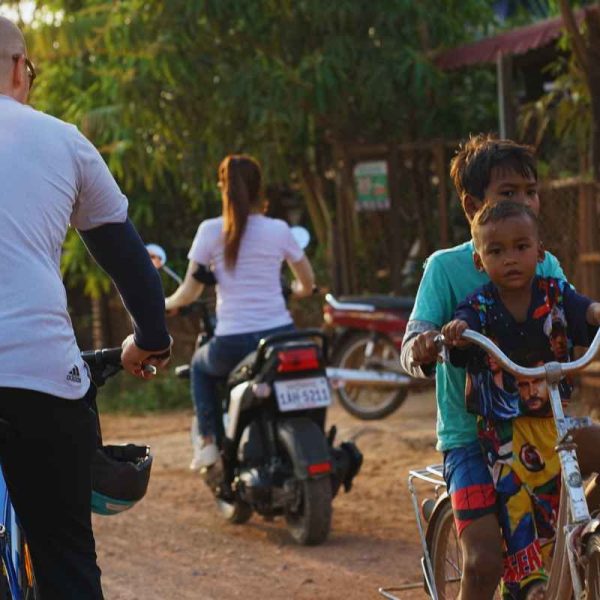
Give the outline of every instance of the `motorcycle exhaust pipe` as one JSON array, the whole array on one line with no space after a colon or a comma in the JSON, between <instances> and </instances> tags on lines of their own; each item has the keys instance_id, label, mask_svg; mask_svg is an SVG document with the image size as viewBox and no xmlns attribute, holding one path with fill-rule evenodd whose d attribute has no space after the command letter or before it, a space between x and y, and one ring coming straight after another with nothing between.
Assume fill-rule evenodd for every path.
<instances>
[{"instance_id":1,"label":"motorcycle exhaust pipe","mask_svg":"<svg viewBox=\"0 0 600 600\"><path fill-rule=\"evenodd\" d=\"M327 367L326 372L331 383L334 388L343 387L346 383L356 385L363 385L377 387L388 387L392 388L403 387L407 387L415 384L415 379L405 374L387 371L383 371L351 369L332 367Z\"/></svg>"}]
</instances>

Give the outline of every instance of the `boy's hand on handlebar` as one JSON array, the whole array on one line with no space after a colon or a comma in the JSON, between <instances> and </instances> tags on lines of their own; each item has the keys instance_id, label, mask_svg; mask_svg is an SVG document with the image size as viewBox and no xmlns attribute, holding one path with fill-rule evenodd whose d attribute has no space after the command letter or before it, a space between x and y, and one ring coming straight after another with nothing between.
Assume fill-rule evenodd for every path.
<instances>
[{"instance_id":1,"label":"boy's hand on handlebar","mask_svg":"<svg viewBox=\"0 0 600 600\"><path fill-rule=\"evenodd\" d=\"M124 369L135 376L144 379L152 379L155 375L157 371L144 367L153 366L157 369L164 368L168 363L170 359L172 343L172 338L169 347L162 350L158 350L150 351L139 348L134 341L134 337L131 333L122 343L122 351L121 362Z\"/></svg>"},{"instance_id":2,"label":"boy's hand on handlebar","mask_svg":"<svg viewBox=\"0 0 600 600\"><path fill-rule=\"evenodd\" d=\"M432 330L419 334L414 340L412 348L412 360L414 364L421 365L428 365L437 361L439 350L435 340L440 332L436 330Z\"/></svg>"},{"instance_id":3,"label":"boy's hand on handlebar","mask_svg":"<svg viewBox=\"0 0 600 600\"><path fill-rule=\"evenodd\" d=\"M449 322L442 327L442 334L444 337L447 345L453 347L462 348L469 345L469 341L462 338L464 331L468 329L468 324L465 320L456 319Z\"/></svg>"}]
</instances>

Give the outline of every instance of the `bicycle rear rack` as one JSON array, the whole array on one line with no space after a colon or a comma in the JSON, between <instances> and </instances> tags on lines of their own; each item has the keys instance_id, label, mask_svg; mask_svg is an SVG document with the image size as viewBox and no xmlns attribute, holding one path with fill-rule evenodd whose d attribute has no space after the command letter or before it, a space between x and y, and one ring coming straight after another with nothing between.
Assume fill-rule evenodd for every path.
<instances>
[{"instance_id":1,"label":"bicycle rear rack","mask_svg":"<svg viewBox=\"0 0 600 600\"><path fill-rule=\"evenodd\" d=\"M425 535L425 527L419 504L417 491L413 482L416 479L428 483L434 487L435 498L437 499L446 488L446 484L443 475L443 465L438 464L426 466L425 468L409 471L408 484L408 488L410 493L422 547L423 553L421 560L421 565L425 581L404 584L393 587L383 587L378 589L379 593L388 600L402 600L393 593L408 590L422 588L425 584L429 594L433 600L438 600L437 591L435 587L435 583L431 561L427 547Z\"/></svg>"}]
</instances>

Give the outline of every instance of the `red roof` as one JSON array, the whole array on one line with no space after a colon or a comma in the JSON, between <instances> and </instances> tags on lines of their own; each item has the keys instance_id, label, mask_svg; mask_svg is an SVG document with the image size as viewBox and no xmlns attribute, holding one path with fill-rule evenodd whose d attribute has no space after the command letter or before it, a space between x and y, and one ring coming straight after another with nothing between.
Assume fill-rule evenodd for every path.
<instances>
[{"instance_id":1,"label":"red roof","mask_svg":"<svg viewBox=\"0 0 600 600\"><path fill-rule=\"evenodd\" d=\"M498 55L502 54L521 55L531 50L545 46L559 37L563 29L562 16L535 22L534 24L513 29L494 36L446 50L439 54L435 60L436 65L445 71L471 65L496 62ZM585 15L592 7L579 10L574 14L578 24L581 22Z\"/></svg>"}]
</instances>

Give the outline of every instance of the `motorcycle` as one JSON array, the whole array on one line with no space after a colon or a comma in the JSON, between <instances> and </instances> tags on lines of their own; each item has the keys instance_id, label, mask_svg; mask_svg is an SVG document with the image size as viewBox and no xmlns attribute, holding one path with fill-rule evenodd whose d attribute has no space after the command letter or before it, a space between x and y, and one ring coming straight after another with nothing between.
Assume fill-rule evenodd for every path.
<instances>
[{"instance_id":1,"label":"motorcycle","mask_svg":"<svg viewBox=\"0 0 600 600\"><path fill-rule=\"evenodd\" d=\"M334 445L336 430L334 425L325 433L326 411L331 402L331 390L326 370L327 338L318 328L276 334L261 340L256 351L247 356L230 374L223 388L223 432L219 443L221 462L200 472L214 494L219 512L229 522L239 524L247 522L255 511L269 521L275 516L283 516L293 540L304 545L315 545L324 542L331 528L332 501L342 486L348 493L362 464L362 455L353 441ZM188 310L200 309L203 328L198 344L206 344L213 335L213 321L207 304L201 300L195 302ZM190 377L189 364L176 368L177 377ZM164 265L167 257L163 249L160 262Z\"/></svg>"},{"instance_id":2,"label":"motorcycle","mask_svg":"<svg viewBox=\"0 0 600 600\"><path fill-rule=\"evenodd\" d=\"M337 298L328 292L323 308L324 327L333 343L332 364L342 369L357 369L397 375L398 385L387 383L383 386L378 382L343 382L336 390L339 401L348 412L357 417L366 420L380 419L393 413L403 404L410 390L425 385L423 381L406 376L402 380L399 360L402 341L414 301L413 297L373 296L353 296Z\"/></svg>"}]
</instances>

